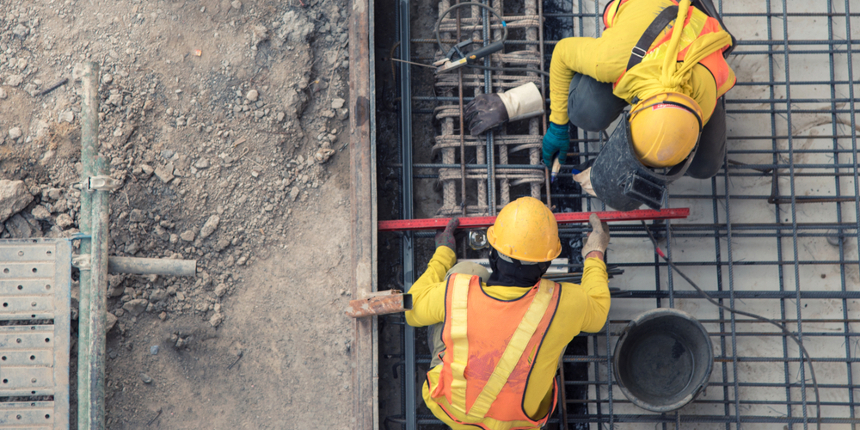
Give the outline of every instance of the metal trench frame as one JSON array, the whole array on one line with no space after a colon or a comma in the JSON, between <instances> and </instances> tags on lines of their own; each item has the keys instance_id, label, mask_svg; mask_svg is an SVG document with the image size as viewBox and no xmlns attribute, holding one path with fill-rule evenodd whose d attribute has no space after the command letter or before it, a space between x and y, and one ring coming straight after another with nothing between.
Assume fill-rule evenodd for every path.
<instances>
[{"instance_id":1,"label":"metal trench frame","mask_svg":"<svg viewBox=\"0 0 860 430\"><path fill-rule=\"evenodd\" d=\"M666 251L671 258L673 238L714 239L714 261L677 261L679 267L714 267L718 288L708 292L721 302L732 307L737 300L779 300L781 320L801 338L844 337L845 349L843 358L821 357L813 353L813 363L845 363L848 377L846 383L819 383L822 390L838 390L847 394L845 401L821 401L822 407L840 407L845 416L823 416L822 423L860 425L854 391L859 387L853 382L852 363L860 361L851 350L851 339L858 337L849 324L860 322L848 316L848 300L860 298L860 290L846 282L846 268L860 263L846 258L846 240L855 240L860 249L860 194L857 168L858 164L855 81L852 61L859 41L851 39L851 18L860 17L860 12L851 12L850 0L844 2L845 13L834 13L834 0L827 0L827 13L788 13L785 0L768 2L765 13L725 13L723 18L742 17L758 17L767 21L767 41L740 41L733 55L766 55L768 81L738 82L738 86L767 86L769 97L763 100L727 100L727 113L741 120L743 114L769 114L770 136L728 136L729 140L771 140L772 150L729 149L724 167L710 182L710 194L672 194L670 198L712 200L713 223L653 225L652 229L667 236ZM614 392L611 351L621 320L609 322L602 333L587 334L592 351L587 355L564 355L564 363L588 363L590 368L588 381L565 380L565 387L592 386L597 399L567 399L567 404L588 403L592 414L567 416L568 424L598 424L613 428L615 423L654 423L662 425L688 423L715 423L730 429L749 423L771 423L806 429L815 424L814 400L806 395L809 385L804 366L799 366L799 381L791 379L789 364L802 362L800 354L790 354L791 345L782 333L751 331L756 322L737 318L720 310L717 318L701 322L719 328L710 335L721 351L736 351L738 338L753 336L781 338L782 357L747 357L725 352L716 356L711 386L722 393L722 400L698 400L723 406L721 415L685 415L683 411L666 414L616 414L615 406L631 402ZM788 170L789 192L770 204L777 206L773 223L732 224L720 221L720 206L729 220L733 201L774 199L774 195L732 195L729 182L733 178L762 176L777 169ZM802 138L833 141L833 149L796 149L794 139L800 138L777 127L778 119L784 120L791 131L791 115L804 113L830 114L832 134ZM666 271L666 289L661 291L661 268L667 267L655 253L651 262L613 263L620 267L654 268L655 290L632 291L628 297L654 299L656 306L675 306L675 299L698 299L696 292L676 289L672 270ZM788 24L782 26L781 40L774 40L774 19L786 22L792 17L826 17L829 40L788 40ZM756 266L778 266L779 291L736 290L735 267ZM830 81L791 81L789 65L792 55L828 55ZM801 290L800 266L839 265L840 291ZM407 429L430 428L439 422L431 416L416 414L415 377L404 377L404 414L390 421ZM839 254L838 260L800 260L797 239L831 236L837 231ZM777 260L734 260L733 238L760 238L775 241ZM797 222L797 206L810 198L826 199L837 206L837 222L807 223ZM784 382L745 382L738 379L738 363L783 363ZM796 177L831 176L835 181L835 196L798 196L795 189ZM823 319L802 319L801 300L834 299L841 301L841 315ZM436 169L459 167L455 164L436 166L411 164L411 157L402 159L401 178L410 185L403 199L411 201L411 179L437 177ZM584 19L600 20L597 0L591 13L578 1L578 11L542 14L547 18L571 19L582 36ZM402 105L410 115L401 119L405 125L418 115L433 115L433 110L412 109L412 101L452 101L453 97L413 96L405 84ZM751 388L785 388L785 400L745 400L737 392ZM791 98L791 87L826 84L831 90L828 99ZM583 156L594 156L605 136L591 133L574 141ZM431 357L414 355L414 333L404 345L406 372L415 372L415 364L426 365ZM414 281L413 247L416 240L428 240L432 233L409 234L409 248L404 247L403 257ZM743 407L753 405L784 407L784 416L744 415ZM833 154L834 164L795 163L795 154ZM771 164L732 164L746 154L773 154ZM613 228L613 237L647 238L643 229L635 226ZM842 332L803 331L803 323L841 323ZM834 55L847 55L848 80L836 80ZM604 207L601 202L576 193L557 197L583 199L587 211ZM830 110L794 109L793 103L830 103ZM837 40L833 28L835 19L845 19L845 40ZM576 238L583 233L582 227L561 229L562 238ZM410 38L408 25L400 30L401 39L424 44L430 39ZM855 191L844 190L839 178L851 176ZM743 104L766 103L770 109L743 109ZM848 85L848 97L837 97L836 85ZM781 222L779 212L788 209L791 222ZM843 221L845 209L854 211L854 221ZM787 318L787 308L793 300L796 318ZM837 114L850 114L849 124L839 122ZM411 147L411 133L403 136L402 145ZM794 285L788 285L786 269L793 271ZM776 89L785 89L785 99L776 98ZM398 13L408 24L408 7ZM838 141L850 139L850 148L840 147ZM432 173L414 174L413 169L431 169ZM558 41L546 40L541 47L552 47ZM787 149L778 148L778 140L787 141ZM845 164L844 155L850 155L851 163ZM849 131L840 130L839 124L848 126ZM401 66L401 73L408 73L408 67ZM837 103L847 103L847 107L837 108ZM790 255L782 249L790 244ZM723 8L722 1L717 1L720 12ZM788 156L788 163L779 159Z\"/></svg>"}]
</instances>

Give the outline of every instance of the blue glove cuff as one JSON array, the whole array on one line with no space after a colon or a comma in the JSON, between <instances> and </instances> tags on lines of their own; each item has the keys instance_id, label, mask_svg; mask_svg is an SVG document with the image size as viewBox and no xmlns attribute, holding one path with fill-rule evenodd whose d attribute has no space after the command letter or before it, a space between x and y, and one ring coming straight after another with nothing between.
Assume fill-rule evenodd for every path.
<instances>
[{"instance_id":1,"label":"blue glove cuff","mask_svg":"<svg viewBox=\"0 0 860 430\"><path fill-rule=\"evenodd\" d=\"M551 122L550 121L549 126L547 131L552 134L556 137L562 138L569 137L569 124L559 125L555 123Z\"/></svg>"}]
</instances>

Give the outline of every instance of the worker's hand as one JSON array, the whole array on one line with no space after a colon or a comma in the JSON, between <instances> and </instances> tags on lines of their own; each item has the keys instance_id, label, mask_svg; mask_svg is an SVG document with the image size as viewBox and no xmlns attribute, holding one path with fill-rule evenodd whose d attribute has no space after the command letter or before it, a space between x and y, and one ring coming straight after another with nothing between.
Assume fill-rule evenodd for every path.
<instances>
[{"instance_id":1,"label":"worker's hand","mask_svg":"<svg viewBox=\"0 0 860 430\"><path fill-rule=\"evenodd\" d=\"M465 119L469 124L469 128L472 136L478 136L493 128L505 122L509 119L507 110L501 98L498 94L482 94L475 97L465 108Z\"/></svg>"},{"instance_id":2,"label":"worker's hand","mask_svg":"<svg viewBox=\"0 0 860 430\"><path fill-rule=\"evenodd\" d=\"M532 116L543 112L544 100L535 83L528 83L498 94L483 94L478 96L465 107L465 120L469 122L469 127L472 135L477 136L512 119Z\"/></svg>"},{"instance_id":3,"label":"worker's hand","mask_svg":"<svg viewBox=\"0 0 860 430\"><path fill-rule=\"evenodd\" d=\"M544 164L551 169L553 157L557 155L560 163L565 164L567 153L570 147L569 128L568 124L560 125L550 122L548 129L543 138L542 149L542 153Z\"/></svg>"},{"instance_id":4,"label":"worker's hand","mask_svg":"<svg viewBox=\"0 0 860 430\"><path fill-rule=\"evenodd\" d=\"M582 247L582 255L585 259L590 252L597 251L605 254L610 238L608 226L605 222L601 222L596 214L592 213L589 218L589 222L592 228L592 232L588 236L586 244Z\"/></svg>"},{"instance_id":5,"label":"worker's hand","mask_svg":"<svg viewBox=\"0 0 860 430\"><path fill-rule=\"evenodd\" d=\"M442 246L446 246L453 250L456 250L456 244L454 234L455 230L459 225L459 217L453 217L448 223L446 227L443 231L437 233L435 237L435 242L436 248Z\"/></svg>"},{"instance_id":6,"label":"worker's hand","mask_svg":"<svg viewBox=\"0 0 860 430\"><path fill-rule=\"evenodd\" d=\"M590 177L591 166L578 174L573 175L573 179L578 183L583 191L588 194L592 196L597 197L593 189Z\"/></svg>"}]
</instances>

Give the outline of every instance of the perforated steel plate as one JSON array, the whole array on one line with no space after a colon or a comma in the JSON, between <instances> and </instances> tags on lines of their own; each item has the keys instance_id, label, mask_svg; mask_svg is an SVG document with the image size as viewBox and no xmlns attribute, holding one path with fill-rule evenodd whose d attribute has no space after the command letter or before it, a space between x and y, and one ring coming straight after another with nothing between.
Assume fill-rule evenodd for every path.
<instances>
[{"instance_id":1,"label":"perforated steel plate","mask_svg":"<svg viewBox=\"0 0 860 430\"><path fill-rule=\"evenodd\" d=\"M53 239L0 240L0 429L69 429L69 376L71 261L71 244L69 240Z\"/></svg>"}]
</instances>

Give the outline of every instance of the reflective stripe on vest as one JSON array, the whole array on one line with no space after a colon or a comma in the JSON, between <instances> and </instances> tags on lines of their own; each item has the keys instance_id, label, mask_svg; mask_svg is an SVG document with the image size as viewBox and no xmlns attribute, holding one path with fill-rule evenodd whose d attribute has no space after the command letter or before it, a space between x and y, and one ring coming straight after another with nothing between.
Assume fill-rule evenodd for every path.
<instances>
[{"instance_id":1,"label":"reflective stripe on vest","mask_svg":"<svg viewBox=\"0 0 860 430\"><path fill-rule=\"evenodd\" d=\"M697 39L706 34L723 30L718 21L696 8L691 6L687 15L680 40L677 61L683 61L690 45ZM736 82L722 54L727 47L709 55L698 63L707 68L714 78L717 91L716 99L720 97L730 90ZM664 58L673 32L669 31L663 38L653 43L651 48L643 58L642 62L649 60L658 60ZM604 17L604 23L608 28L614 23L619 7L630 0L614 0L612 4L608 5ZM616 80L615 85L620 81L624 73ZM673 4L678 5L678 0L672 0Z\"/></svg>"},{"instance_id":2,"label":"reflective stripe on vest","mask_svg":"<svg viewBox=\"0 0 860 430\"><path fill-rule=\"evenodd\" d=\"M491 298L483 292L479 277L453 273L449 278L446 293L446 316L443 338L446 348L438 383L429 387L431 396L455 422L483 427L487 418L494 420L496 429L500 420L504 429L531 428L544 424L549 417L551 410L540 420L533 420L524 412L522 407L528 379L542 340L551 323L560 295L560 287L554 282L543 280L520 299L508 302ZM470 308L474 318L477 313L482 316L469 327ZM553 409L555 401L555 387L553 383ZM496 347L487 350L487 345L495 343ZM509 337L507 344L500 348Z\"/></svg>"},{"instance_id":3,"label":"reflective stripe on vest","mask_svg":"<svg viewBox=\"0 0 860 430\"><path fill-rule=\"evenodd\" d=\"M613 0L605 6L603 17L604 27L609 28L614 25L615 18L620 7L629 0Z\"/></svg>"}]
</instances>

